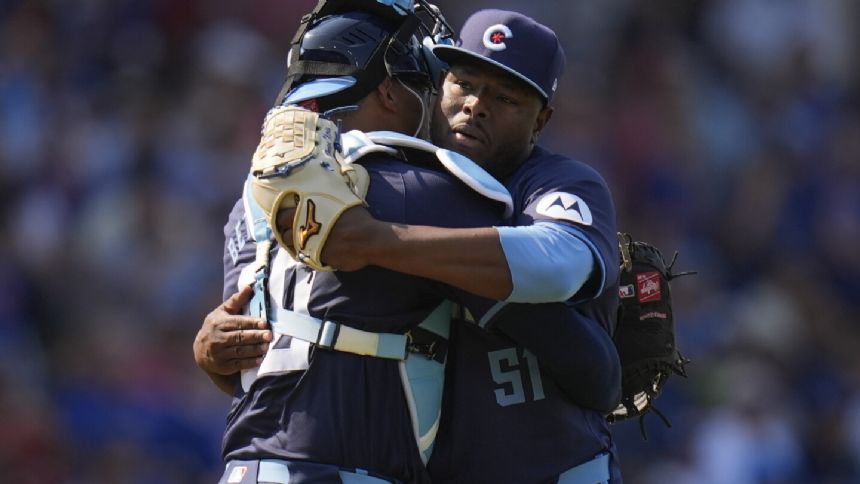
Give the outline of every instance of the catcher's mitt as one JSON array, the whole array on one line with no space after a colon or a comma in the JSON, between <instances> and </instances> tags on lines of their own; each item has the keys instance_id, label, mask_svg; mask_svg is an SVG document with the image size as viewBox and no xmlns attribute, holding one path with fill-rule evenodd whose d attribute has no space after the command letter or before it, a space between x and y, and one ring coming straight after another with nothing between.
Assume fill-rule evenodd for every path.
<instances>
[{"instance_id":1,"label":"catcher's mitt","mask_svg":"<svg viewBox=\"0 0 860 484\"><path fill-rule=\"evenodd\" d=\"M622 259L619 290L620 303L616 327L613 335L622 365L622 397L620 405L607 417L610 423L638 416L643 436L647 439L644 429L644 415L652 409L670 427L668 420L652 405L672 373L686 377L685 366L689 361L681 355L676 346L670 288L669 281L676 277L694 273L688 272L676 274L671 272L677 257L677 251L668 267L659 250L647 243L633 241L630 235L619 233L619 243Z\"/></svg>"},{"instance_id":2,"label":"catcher's mitt","mask_svg":"<svg viewBox=\"0 0 860 484\"><path fill-rule=\"evenodd\" d=\"M252 195L265 214L276 239L294 258L316 270L328 271L333 269L323 264L320 258L326 240L337 219L348 208L363 204L369 181L366 170L359 165L342 163L338 147L338 127L332 122L311 111L294 106L280 107L270 109L263 126L261 140L252 160ZM277 225L278 209L297 207L292 225L292 244L286 244Z\"/></svg>"}]
</instances>

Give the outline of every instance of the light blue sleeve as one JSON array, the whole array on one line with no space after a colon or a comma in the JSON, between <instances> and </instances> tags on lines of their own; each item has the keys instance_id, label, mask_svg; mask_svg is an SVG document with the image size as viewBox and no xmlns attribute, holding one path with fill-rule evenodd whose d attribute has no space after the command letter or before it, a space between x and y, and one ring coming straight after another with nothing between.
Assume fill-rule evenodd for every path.
<instances>
[{"instance_id":1,"label":"light blue sleeve","mask_svg":"<svg viewBox=\"0 0 860 484\"><path fill-rule=\"evenodd\" d=\"M572 297L588 279L594 269L594 258L592 250L579 236L579 232L567 225L549 222L540 222L530 226L496 227L512 278L513 289L506 301L520 303L539 303L564 301Z\"/></svg>"}]
</instances>

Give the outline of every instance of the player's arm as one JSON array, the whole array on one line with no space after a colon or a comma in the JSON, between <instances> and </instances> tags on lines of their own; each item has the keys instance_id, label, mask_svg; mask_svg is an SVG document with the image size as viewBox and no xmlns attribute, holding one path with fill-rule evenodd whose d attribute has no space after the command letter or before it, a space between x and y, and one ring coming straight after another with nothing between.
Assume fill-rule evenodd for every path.
<instances>
[{"instance_id":1,"label":"player's arm","mask_svg":"<svg viewBox=\"0 0 860 484\"><path fill-rule=\"evenodd\" d=\"M330 257L332 265L348 270L370 264L436 280L487 298L517 303L536 303L584 300L598 296L617 273L617 247L614 203L604 180L592 168L563 159L548 160L553 164L521 188L526 202L520 212L515 214L511 226L472 228L449 228L390 224L374 220L362 209L348 211L334 228L323 257Z\"/></svg>"},{"instance_id":2,"label":"player's arm","mask_svg":"<svg viewBox=\"0 0 860 484\"><path fill-rule=\"evenodd\" d=\"M248 303L254 292L250 286L246 286L234 294L207 315L194 340L193 347L195 361L217 387L229 395L233 395L240 370L259 366L272 336L267 327L266 322L260 319L241 315L242 308Z\"/></svg>"},{"instance_id":3,"label":"player's arm","mask_svg":"<svg viewBox=\"0 0 860 484\"><path fill-rule=\"evenodd\" d=\"M433 279L481 296L493 299L505 299L510 293L512 288L510 272L495 227L471 228L448 228L390 223L375 219L364 208L356 207L343 215L327 241L323 257L327 263L341 270L354 270L369 265L374 265L395 271Z\"/></svg>"},{"instance_id":4,"label":"player's arm","mask_svg":"<svg viewBox=\"0 0 860 484\"><path fill-rule=\"evenodd\" d=\"M621 390L621 364L615 345L609 333L607 317L614 318L616 305L610 293L603 293L594 304L585 306L568 303L547 303L535 304L494 302L459 290L448 288L445 297L460 304L464 310L458 319L464 319L464 324L473 324L492 332L504 334L519 346L527 349L537 357L541 367L570 400L580 406L608 413L616 408Z\"/></svg>"},{"instance_id":5,"label":"player's arm","mask_svg":"<svg viewBox=\"0 0 860 484\"><path fill-rule=\"evenodd\" d=\"M489 299L534 303L564 301L575 294L592 272L593 266L591 251L582 241L560 224L545 223L536 226L504 227L451 228L398 224L375 220L364 208L356 207L343 214L329 236L323 254L324 262L340 270L355 270L370 265L432 279ZM279 227L288 227L293 211L284 211L279 219ZM283 238L289 240L289 228Z\"/></svg>"}]
</instances>

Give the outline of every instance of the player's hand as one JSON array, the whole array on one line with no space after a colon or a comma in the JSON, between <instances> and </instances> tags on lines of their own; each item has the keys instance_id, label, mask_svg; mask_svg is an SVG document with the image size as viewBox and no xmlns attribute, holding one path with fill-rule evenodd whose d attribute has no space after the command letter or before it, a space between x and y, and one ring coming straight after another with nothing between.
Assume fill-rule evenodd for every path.
<instances>
[{"instance_id":1,"label":"player's hand","mask_svg":"<svg viewBox=\"0 0 860 484\"><path fill-rule=\"evenodd\" d=\"M251 286L246 286L207 315L194 341L193 348L196 363L207 372L220 375L230 375L244 369L254 368L259 366L273 336L264 320L239 314L254 294Z\"/></svg>"},{"instance_id":2,"label":"player's hand","mask_svg":"<svg viewBox=\"0 0 860 484\"><path fill-rule=\"evenodd\" d=\"M342 271L355 271L365 267L371 263L368 255L372 249L374 230L380 230L380 224L363 206L356 206L346 210L338 219L334 227L331 231L323 249L321 258L324 263ZM278 211L277 224L285 242L292 244L292 223L296 208L288 208Z\"/></svg>"}]
</instances>

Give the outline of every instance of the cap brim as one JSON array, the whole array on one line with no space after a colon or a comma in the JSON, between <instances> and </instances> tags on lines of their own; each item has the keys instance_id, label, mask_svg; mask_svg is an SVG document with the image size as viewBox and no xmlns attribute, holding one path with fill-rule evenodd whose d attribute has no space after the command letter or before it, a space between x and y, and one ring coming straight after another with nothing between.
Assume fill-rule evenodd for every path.
<instances>
[{"instance_id":1,"label":"cap brim","mask_svg":"<svg viewBox=\"0 0 860 484\"><path fill-rule=\"evenodd\" d=\"M344 90L356 84L356 79L350 76L342 76L344 77L316 79L302 83L302 84L288 93L282 104L296 104L308 100L321 98Z\"/></svg>"},{"instance_id":2,"label":"cap brim","mask_svg":"<svg viewBox=\"0 0 860 484\"><path fill-rule=\"evenodd\" d=\"M456 63L457 59L467 59L485 63L496 67L510 74L534 88L545 101L550 98L543 89L527 77L512 69L498 62L486 57L460 47L442 44L437 44L432 49L433 53L440 59L449 64Z\"/></svg>"}]
</instances>

